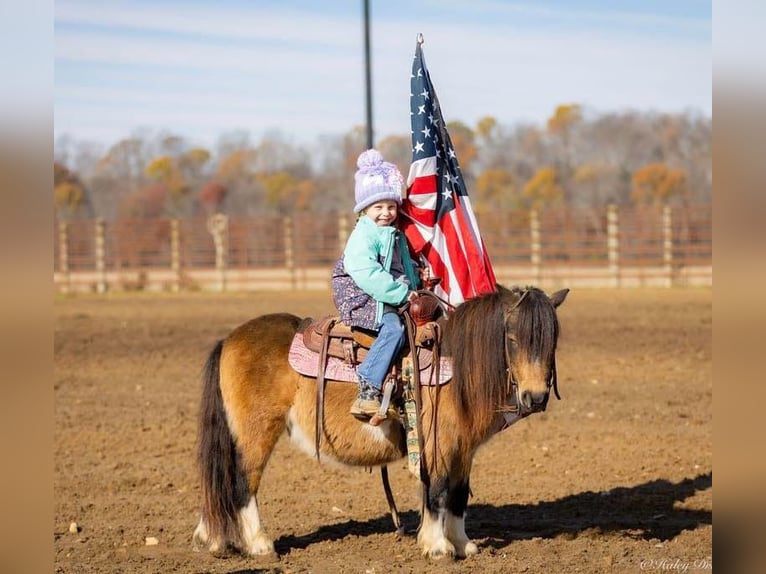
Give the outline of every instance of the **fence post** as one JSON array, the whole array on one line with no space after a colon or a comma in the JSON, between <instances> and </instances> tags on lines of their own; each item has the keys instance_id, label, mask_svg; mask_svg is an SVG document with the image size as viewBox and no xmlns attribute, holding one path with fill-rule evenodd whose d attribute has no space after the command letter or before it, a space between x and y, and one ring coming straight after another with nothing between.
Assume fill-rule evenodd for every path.
<instances>
[{"instance_id":1,"label":"fence post","mask_svg":"<svg viewBox=\"0 0 766 574\"><path fill-rule=\"evenodd\" d=\"M607 239L608 261L609 273L613 287L619 287L620 283L619 252L619 223L617 206L611 203L607 209Z\"/></svg>"},{"instance_id":2,"label":"fence post","mask_svg":"<svg viewBox=\"0 0 766 574\"><path fill-rule=\"evenodd\" d=\"M216 269L218 277L218 284L217 289L222 292L226 290L226 247L228 231L228 219L226 215L218 213L213 215L208 219L207 226L208 230L212 235L215 247L216 263Z\"/></svg>"},{"instance_id":3,"label":"fence post","mask_svg":"<svg viewBox=\"0 0 766 574\"><path fill-rule=\"evenodd\" d=\"M97 218L95 222L95 265L97 273L97 278L96 289L98 293L106 293L105 254L105 224L103 218Z\"/></svg>"},{"instance_id":4,"label":"fence post","mask_svg":"<svg viewBox=\"0 0 766 574\"><path fill-rule=\"evenodd\" d=\"M531 243L530 248L530 258L532 269L533 282L538 286L541 281L541 265L542 261L541 252L541 235L539 213L535 208L530 211L530 239Z\"/></svg>"},{"instance_id":5,"label":"fence post","mask_svg":"<svg viewBox=\"0 0 766 574\"><path fill-rule=\"evenodd\" d=\"M180 273L180 238L179 223L178 219L171 219L171 233L170 237L171 241L171 268L173 275L173 280L171 286L172 292L179 292L181 280Z\"/></svg>"},{"instance_id":6,"label":"fence post","mask_svg":"<svg viewBox=\"0 0 766 574\"><path fill-rule=\"evenodd\" d=\"M295 265L294 257L293 234L293 222L292 217L287 216L283 218L283 225L285 257L285 265L290 277L291 287L292 289L296 289Z\"/></svg>"},{"instance_id":7,"label":"fence post","mask_svg":"<svg viewBox=\"0 0 766 574\"><path fill-rule=\"evenodd\" d=\"M68 244L68 222L61 220L58 225L59 260L59 270L64 280L63 284L61 286L61 292L65 294L70 293L70 283L71 279L69 271Z\"/></svg>"},{"instance_id":8,"label":"fence post","mask_svg":"<svg viewBox=\"0 0 766 574\"><path fill-rule=\"evenodd\" d=\"M662 227L663 231L663 256L665 283L665 287L671 287L673 283L673 274L672 267L673 251L672 228L672 214L670 205L666 205L663 209Z\"/></svg>"}]
</instances>

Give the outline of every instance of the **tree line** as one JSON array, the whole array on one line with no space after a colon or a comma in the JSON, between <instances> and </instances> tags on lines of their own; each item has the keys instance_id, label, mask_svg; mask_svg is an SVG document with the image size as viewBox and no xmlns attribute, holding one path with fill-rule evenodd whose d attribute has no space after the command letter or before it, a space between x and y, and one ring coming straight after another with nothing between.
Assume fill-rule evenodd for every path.
<instances>
[{"instance_id":1,"label":"tree line","mask_svg":"<svg viewBox=\"0 0 766 574\"><path fill-rule=\"evenodd\" d=\"M357 126L344 134L324 137L313 144L296 144L280 133L270 133L255 142L247 131L222 134L212 150L195 146L179 135L138 131L106 148L64 136L57 139L54 148L54 206L58 219L102 217L107 220L138 218L203 216L218 212L239 216L261 213L289 214L304 211L327 212L350 211L353 201L353 179L357 157L365 147L365 126ZM473 127L456 120L447 125L476 212L553 207L596 207L606 205L687 205L712 201L712 118L691 113L667 114L635 111L595 115L577 104L559 104L545 124L502 125L494 117L484 117ZM406 175L411 161L410 135L393 135L380 140L375 146Z\"/></svg>"}]
</instances>

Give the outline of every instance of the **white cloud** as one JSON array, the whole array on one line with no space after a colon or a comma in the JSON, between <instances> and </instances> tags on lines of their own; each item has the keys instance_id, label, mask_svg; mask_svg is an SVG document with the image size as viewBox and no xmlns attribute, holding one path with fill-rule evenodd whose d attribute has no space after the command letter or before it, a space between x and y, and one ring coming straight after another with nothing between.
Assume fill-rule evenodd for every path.
<instances>
[{"instance_id":1,"label":"white cloud","mask_svg":"<svg viewBox=\"0 0 766 574\"><path fill-rule=\"evenodd\" d=\"M169 5L123 2L105 2L61 1L56 3L55 17L57 22L64 24L119 28L125 30L163 32L198 36L199 40L216 38L228 40L308 44L339 48L348 47L350 41L359 41L358 34L350 35L349 31L357 33L359 26L359 18L323 17L319 12L311 13L301 12L273 4L212 2L203 4L195 3Z\"/></svg>"}]
</instances>

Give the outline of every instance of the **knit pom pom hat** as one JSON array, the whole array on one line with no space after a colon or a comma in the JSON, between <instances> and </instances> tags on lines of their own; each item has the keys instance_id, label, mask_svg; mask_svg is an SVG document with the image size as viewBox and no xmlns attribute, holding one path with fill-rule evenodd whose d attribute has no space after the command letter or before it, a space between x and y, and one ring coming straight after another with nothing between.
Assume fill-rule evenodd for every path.
<instances>
[{"instance_id":1,"label":"knit pom pom hat","mask_svg":"<svg viewBox=\"0 0 766 574\"><path fill-rule=\"evenodd\" d=\"M358 213L378 201L391 200L401 205L404 182L403 178L397 167L392 163L384 161L382 154L377 149L369 149L361 154L357 161L358 170L355 175L355 198L356 204L353 212Z\"/></svg>"}]
</instances>

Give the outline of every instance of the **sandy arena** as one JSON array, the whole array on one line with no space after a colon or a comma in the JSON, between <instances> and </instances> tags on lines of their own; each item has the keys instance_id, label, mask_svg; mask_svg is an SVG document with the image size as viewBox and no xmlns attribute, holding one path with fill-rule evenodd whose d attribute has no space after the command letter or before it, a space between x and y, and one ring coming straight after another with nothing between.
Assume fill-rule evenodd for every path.
<instances>
[{"instance_id":1,"label":"sandy arena","mask_svg":"<svg viewBox=\"0 0 766 574\"><path fill-rule=\"evenodd\" d=\"M558 312L562 328L558 357L559 387L563 401L552 398L546 413L527 418L485 444L475 458L466 529L481 551L466 560L432 562L421 556L415 540L419 505L418 480L407 471L405 460L390 466L392 488L408 532L401 540L395 535L377 470L319 465L282 438L268 466L259 496L261 519L276 545L277 555L254 558L192 551L191 535L198 520L199 491L195 466L196 423L203 363L215 342L249 317L278 310L317 317L333 312L329 293L136 295L60 298L55 301L55 360L54 511L55 565L56 573L380 573L619 572L712 570L712 289L573 290Z\"/></svg>"}]
</instances>

